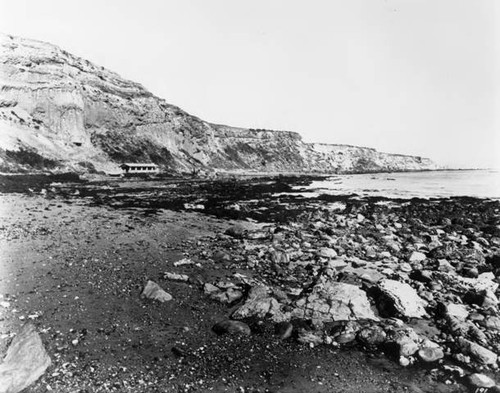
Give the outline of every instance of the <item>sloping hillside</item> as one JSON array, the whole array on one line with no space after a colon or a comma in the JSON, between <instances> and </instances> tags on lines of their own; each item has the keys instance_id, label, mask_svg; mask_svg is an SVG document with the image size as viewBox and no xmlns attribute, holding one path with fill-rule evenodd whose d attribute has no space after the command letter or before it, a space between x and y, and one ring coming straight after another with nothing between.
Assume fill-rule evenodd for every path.
<instances>
[{"instance_id":1,"label":"sloping hillside","mask_svg":"<svg viewBox=\"0 0 500 393\"><path fill-rule=\"evenodd\" d=\"M291 132L244 129L208 123L153 95L138 83L126 80L114 73L47 43L0 34L0 171L66 170L87 171L92 170L117 171L121 162L155 162L164 170L185 172L199 169L222 171L297 172L317 172L436 169L430 160L415 157L379 153L372 149L347 146L304 143L298 133Z\"/></svg>"}]
</instances>

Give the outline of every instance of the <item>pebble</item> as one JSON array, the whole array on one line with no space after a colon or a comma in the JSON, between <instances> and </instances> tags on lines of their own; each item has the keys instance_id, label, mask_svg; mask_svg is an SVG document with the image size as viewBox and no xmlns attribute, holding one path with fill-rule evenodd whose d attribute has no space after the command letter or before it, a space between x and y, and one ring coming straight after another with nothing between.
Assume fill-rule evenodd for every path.
<instances>
[{"instance_id":1,"label":"pebble","mask_svg":"<svg viewBox=\"0 0 500 393\"><path fill-rule=\"evenodd\" d=\"M170 280L177 281L184 281L184 282L189 280L189 278L187 275L174 273L169 272L165 272L164 275L165 278Z\"/></svg>"}]
</instances>

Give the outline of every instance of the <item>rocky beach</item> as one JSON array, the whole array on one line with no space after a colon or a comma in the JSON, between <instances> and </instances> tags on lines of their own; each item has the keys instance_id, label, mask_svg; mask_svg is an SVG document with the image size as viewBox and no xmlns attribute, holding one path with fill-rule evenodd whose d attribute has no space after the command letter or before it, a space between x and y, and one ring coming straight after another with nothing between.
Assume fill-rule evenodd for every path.
<instances>
[{"instance_id":1,"label":"rocky beach","mask_svg":"<svg viewBox=\"0 0 500 393\"><path fill-rule=\"evenodd\" d=\"M500 393L500 140L498 136L498 56L495 23L499 16L493 0L473 2L322 1L311 5L302 1L267 2L193 1L39 2L26 0L2 2L0 42L0 393L338 393Z\"/></svg>"},{"instance_id":2,"label":"rocky beach","mask_svg":"<svg viewBox=\"0 0 500 393\"><path fill-rule=\"evenodd\" d=\"M498 369L500 326L498 292L500 268L500 201L474 198L416 199L404 200L368 197L320 195L311 199L302 196L299 189L314 180L310 177L231 178L215 180L188 178L128 179L69 175L1 176L0 181L1 203L0 354L10 353L0 366L0 378L5 378L21 358L27 375L34 370L36 376L25 392L220 392L437 392L500 391ZM30 341L32 368L25 360L22 344Z\"/></svg>"}]
</instances>

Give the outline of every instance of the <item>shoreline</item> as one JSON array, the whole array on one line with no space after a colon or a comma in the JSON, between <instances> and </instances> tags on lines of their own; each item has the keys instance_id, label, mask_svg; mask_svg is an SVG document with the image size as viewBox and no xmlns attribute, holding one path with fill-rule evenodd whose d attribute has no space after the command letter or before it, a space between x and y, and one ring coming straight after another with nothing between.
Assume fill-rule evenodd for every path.
<instances>
[{"instance_id":1,"label":"shoreline","mask_svg":"<svg viewBox=\"0 0 500 393\"><path fill-rule=\"evenodd\" d=\"M364 174L405 173L434 172L459 171L471 171L498 170L498 168L441 168L437 169L400 170L380 170L358 171L332 172L274 172L264 171L266 172L250 171L246 172L242 170L234 171L228 171L222 170L215 172L223 178L228 177L246 178L251 177L317 177L321 178L326 177L330 177L338 175L360 175ZM44 170L31 172L0 172L0 177L7 176L17 176L21 177L38 176L49 176L74 175L84 177L95 177L103 179L111 180L116 177L116 174L78 172L66 171L45 171ZM217 179L206 177L194 177L187 173L180 173L172 172L172 175L165 172L161 172L158 178L196 178L210 180L217 180Z\"/></svg>"},{"instance_id":2,"label":"shoreline","mask_svg":"<svg viewBox=\"0 0 500 393\"><path fill-rule=\"evenodd\" d=\"M128 184L132 186L139 184L144 184L148 187L159 183L172 184L176 183L181 184L186 183L201 184L233 182L276 182L285 183L291 186L309 185L314 181L320 181L345 176L355 176L410 173L484 171L484 169L444 169L440 170L406 171L396 172L367 172L359 173L319 174L290 173L286 174L280 173L272 174L268 173L256 174L258 173L232 174L217 178L194 176L159 174L161 175L125 176L113 176L90 174L81 174L73 172L55 173L41 173L19 174L15 173L5 174L0 174L0 192L8 193L13 192L25 193L50 187L52 183L58 184L63 183L95 185L106 184ZM416 198L431 200L453 198L499 199L485 196L451 195L447 196L404 196L362 195L351 192L333 194L323 193L318 195L333 195L343 197L378 198L401 201ZM301 190L292 190L292 192L298 194ZM313 189L309 189L305 192L313 192Z\"/></svg>"},{"instance_id":3,"label":"shoreline","mask_svg":"<svg viewBox=\"0 0 500 393\"><path fill-rule=\"evenodd\" d=\"M474 280L482 273L496 272L490 259L500 251L499 202L474 198L390 200L390 204L376 204L384 198L357 199L347 196L326 198L273 197L274 192L308 180L306 178L208 181L173 180L167 184L144 181L46 183L25 184L0 195L3 226L0 233L2 273L0 293L12 306L1 310L0 332L9 337L32 315L54 365L28 392L45 392L47 384L58 393L86 388L92 391L183 391L269 391L333 391L358 392L371 385L375 392L396 392L413 387L419 391L466 392L467 379L446 368L458 365L466 372L479 371L498 378L493 364L483 364L455 344L458 336L448 325L450 318L438 305L456 303L443 288L444 284L463 296L471 289L456 277ZM374 314L381 322L370 321L364 314L347 322L340 317L345 310L341 307L334 312L321 312L331 284L351 285L366 293ZM425 317L405 317L405 310L379 309L381 279L407 283L427 302ZM500 354L497 332L484 326L497 311L497 305L487 309L477 308L477 299L463 305L469 315L462 323L471 324L488 336L486 343L463 332L464 337ZM251 335L214 334L212 327L219 321L236 318L239 309L239 320L249 326ZM146 280L153 280L173 296L173 301L161 304L139 297ZM418 354L426 338L442 348L444 356L427 365ZM379 343L360 341L360 331L382 327L387 341ZM419 347L415 353L400 355L399 335ZM274 304L261 316L250 301L260 287L259 304ZM188 276L187 282L166 278L167 272ZM330 202L344 201L344 210L329 209ZM0 353L4 353L10 339L2 339ZM449 261L446 270L437 262L442 259ZM177 264L186 258L193 263ZM419 261L411 261L415 251Z\"/></svg>"}]
</instances>

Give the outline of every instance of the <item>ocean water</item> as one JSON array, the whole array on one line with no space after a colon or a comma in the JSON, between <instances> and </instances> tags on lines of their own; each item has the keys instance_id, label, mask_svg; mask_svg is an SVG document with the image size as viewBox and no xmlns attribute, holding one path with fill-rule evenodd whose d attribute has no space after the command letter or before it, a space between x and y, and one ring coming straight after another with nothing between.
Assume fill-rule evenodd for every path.
<instances>
[{"instance_id":1,"label":"ocean water","mask_svg":"<svg viewBox=\"0 0 500 393\"><path fill-rule=\"evenodd\" d=\"M485 198L500 199L500 170L461 170L459 171L442 171L398 173L357 174L353 175L336 175L325 180L315 181L309 186L299 188L307 193L320 194L343 195L354 193L363 196L379 196L391 198L408 198L418 197L422 198L466 196Z\"/></svg>"}]
</instances>

